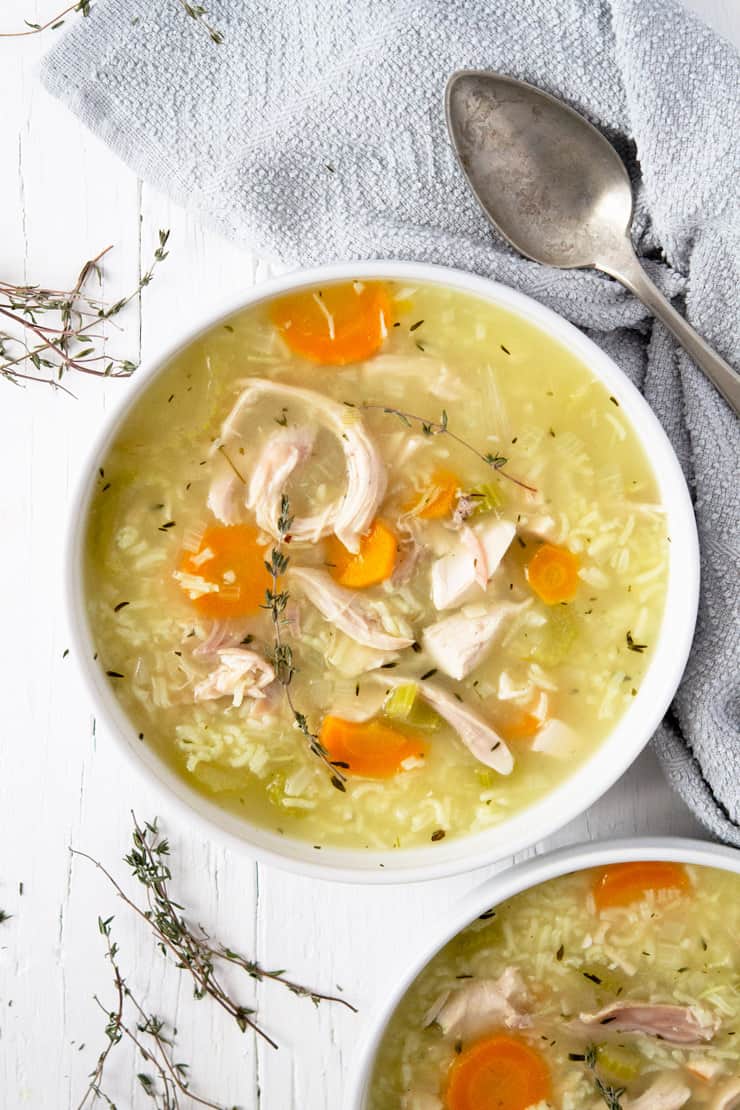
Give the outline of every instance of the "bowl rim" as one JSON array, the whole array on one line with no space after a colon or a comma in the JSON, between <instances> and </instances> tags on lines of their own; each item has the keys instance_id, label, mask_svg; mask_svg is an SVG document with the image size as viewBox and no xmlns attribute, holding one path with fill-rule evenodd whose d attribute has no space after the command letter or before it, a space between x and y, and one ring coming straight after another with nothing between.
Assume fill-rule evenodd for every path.
<instances>
[{"instance_id":1,"label":"bowl rim","mask_svg":"<svg viewBox=\"0 0 740 1110\"><path fill-rule=\"evenodd\" d=\"M613 863L643 861L666 861L717 868L740 875L740 851L727 846L691 838L641 836L629 838L607 839L572 845L528 859L500 872L464 896L444 917L426 939L419 954L408 964L391 970L383 981L391 988L374 1006L364 1024L349 1074L353 1076L345 1105L348 1110L366 1110L375 1058L387 1025L395 1009L415 979L445 945L483 912L534 886L563 875Z\"/></svg>"},{"instance_id":2,"label":"bowl rim","mask_svg":"<svg viewBox=\"0 0 740 1110\"><path fill-rule=\"evenodd\" d=\"M645 747L670 704L685 667L693 637L699 594L699 544L691 500L679 463L660 422L640 393L609 355L566 319L521 292L485 277L430 263L382 260L335 263L288 273L238 293L229 303L205 314L152 356L137 373L132 387L103 422L87 451L71 503L65 550L65 591L72 644L92 706L136 770L159 783L163 811L172 808L209 836L214 836L261 862L313 877L347 882L384 883L421 881L471 871L515 854L554 832L587 809L622 775ZM322 846L321 857L309 842L281 836L228 812L190 786L142 742L94 658L95 648L85 606L83 540L98 469L119 429L152 380L169 361L207 331L243 309L307 286L356 279L383 279L439 285L482 298L526 319L582 360L617 399L639 439L659 484L672 536L669 578L659 639L637 696L600 746L564 781L508 820L483 831L429 846L383 851Z\"/></svg>"}]
</instances>

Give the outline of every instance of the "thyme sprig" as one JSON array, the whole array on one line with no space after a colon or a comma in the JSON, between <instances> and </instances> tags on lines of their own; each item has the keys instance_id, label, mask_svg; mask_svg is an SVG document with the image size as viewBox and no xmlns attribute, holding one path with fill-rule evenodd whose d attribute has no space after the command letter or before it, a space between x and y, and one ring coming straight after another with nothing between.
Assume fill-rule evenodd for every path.
<instances>
[{"instance_id":1,"label":"thyme sprig","mask_svg":"<svg viewBox=\"0 0 740 1110\"><path fill-rule=\"evenodd\" d=\"M23 21L28 29L23 31L0 33L0 38L7 38L24 37L37 34L49 29L56 30L64 24L66 16L71 13L80 13L84 16L89 16L93 0L77 0L63 10L43 24L33 23L27 20Z\"/></svg>"},{"instance_id":2,"label":"thyme sprig","mask_svg":"<svg viewBox=\"0 0 740 1110\"><path fill-rule=\"evenodd\" d=\"M283 639L281 627L285 622L284 614L289 598L288 591L280 588L279 580L287 571L290 561L284 546L290 542L290 530L293 520L288 496L284 493L281 498L281 506L277 524L278 542L271 551L269 560L265 560L265 566L271 577L271 585L266 592L264 607L271 613L274 640L271 658L275 669L276 678L282 686L296 726L307 739L310 751L324 764L329 773L331 784L340 791L346 791L346 777L341 768L330 760L329 755L316 733L312 731L304 714L298 710L292 695L291 684L296 671L292 649Z\"/></svg>"},{"instance_id":3,"label":"thyme sprig","mask_svg":"<svg viewBox=\"0 0 740 1110\"><path fill-rule=\"evenodd\" d=\"M210 24L205 17L208 15L207 9L202 5L198 3L190 3L189 0L177 0L187 15L199 23L208 34L210 38L215 44L219 45L224 42L223 34Z\"/></svg>"},{"instance_id":4,"label":"thyme sprig","mask_svg":"<svg viewBox=\"0 0 740 1110\"><path fill-rule=\"evenodd\" d=\"M41 25L25 20L26 30L0 33L0 38L11 38L24 37L41 33L48 29L57 30L64 25L66 17L72 13L81 13L84 18L89 15L92 7L92 0L77 0ZM223 34L208 22L206 18L208 14L207 9L199 3L192 3L187 0L177 0L187 15L200 24L213 42L220 45L224 40Z\"/></svg>"},{"instance_id":5,"label":"thyme sprig","mask_svg":"<svg viewBox=\"0 0 740 1110\"><path fill-rule=\"evenodd\" d=\"M181 1105L180 1096L187 1096L188 1103L219 1110L221 1105L191 1091L188 1075L188 1066L176 1060L173 1054L175 1030L168 1032L164 1021L154 1014L148 1013L133 993L120 969L118 944L112 939L111 929L112 917L105 919L98 917L98 927L106 942L106 956L112 968L115 999L113 1009L108 1009L96 994L93 999L106 1016L105 1034L106 1042L99 1055L77 1110L101 1100L110 1108L115 1109L115 1104L102 1087L107 1061L112 1050L125 1039L131 1042L139 1052L148 1070L137 1073L137 1082L159 1110L177 1110Z\"/></svg>"},{"instance_id":6,"label":"thyme sprig","mask_svg":"<svg viewBox=\"0 0 740 1110\"><path fill-rule=\"evenodd\" d=\"M620 1098L625 1092L625 1088L617 1088L605 1083L596 1073L598 1058L598 1051L595 1045L589 1045L585 1054L585 1064L592 1071L595 1086L609 1110L622 1110Z\"/></svg>"},{"instance_id":7,"label":"thyme sprig","mask_svg":"<svg viewBox=\"0 0 740 1110\"><path fill-rule=\"evenodd\" d=\"M452 439L511 482L533 493L537 493L537 489L508 473L505 468L509 462L507 457L489 452L483 453L468 441L450 429L447 412L443 409L439 420L432 420L391 406L363 401L359 406L352 402L344 401L346 407L360 407L367 410L373 410L397 417L405 426L410 428L415 424L419 425L425 436L446 435Z\"/></svg>"},{"instance_id":8,"label":"thyme sprig","mask_svg":"<svg viewBox=\"0 0 740 1110\"><path fill-rule=\"evenodd\" d=\"M131 293L113 303L107 303L88 292L86 286L92 276L102 279L101 261L111 248L106 248L84 264L71 290L62 291L35 285L17 285L0 281L0 316L13 322L18 330L13 333L0 330L0 376L13 383L40 382L70 392L60 381L70 371L98 377L129 377L138 366L134 361L109 355L106 349L106 336L99 329L101 324L114 318L151 283L157 266L166 259L169 230L160 230L152 262ZM53 322L47 322L50 314Z\"/></svg>"},{"instance_id":9,"label":"thyme sprig","mask_svg":"<svg viewBox=\"0 0 740 1110\"><path fill-rule=\"evenodd\" d=\"M141 919L148 924L163 955L171 957L178 969L187 973L192 980L195 998L200 999L209 996L229 1014L242 1032L251 1029L275 1049L279 1046L258 1024L254 1010L242 1004L231 996L220 978L220 964L237 966L255 981L275 981L296 996L308 998L317 1005L323 1001L338 1003L355 1012L355 1008L345 999L320 992L287 978L282 970L268 970L210 936L202 926L191 924L185 916L185 908L171 897L169 886L172 875L169 864L170 849L168 841L160 835L157 820L140 825L132 812L133 827L131 848L124 858L134 877L145 889L146 902L144 908L127 895L122 887L102 863L85 852L71 849L73 855L86 859L104 874L125 904Z\"/></svg>"}]
</instances>

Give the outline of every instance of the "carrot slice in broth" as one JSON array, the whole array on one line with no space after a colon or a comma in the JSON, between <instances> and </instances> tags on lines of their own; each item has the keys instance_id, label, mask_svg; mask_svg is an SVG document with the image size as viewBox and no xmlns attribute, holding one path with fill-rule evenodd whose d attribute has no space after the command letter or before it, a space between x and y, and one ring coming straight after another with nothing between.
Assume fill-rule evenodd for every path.
<instances>
[{"instance_id":1,"label":"carrot slice in broth","mask_svg":"<svg viewBox=\"0 0 740 1110\"><path fill-rule=\"evenodd\" d=\"M450 1068L445 1095L446 1110L525 1110L552 1096L552 1085L549 1069L541 1054L522 1040L505 1034L497 1033L476 1042L460 1054Z\"/></svg>"},{"instance_id":2,"label":"carrot slice in broth","mask_svg":"<svg viewBox=\"0 0 740 1110\"><path fill-rule=\"evenodd\" d=\"M426 744L415 735L390 727L377 720L357 722L330 715L324 718L320 731L319 739L333 762L347 765L346 769L352 773L372 778L388 778L403 770L402 763L410 757L422 758L426 752Z\"/></svg>"},{"instance_id":3,"label":"carrot slice in broth","mask_svg":"<svg viewBox=\"0 0 740 1110\"><path fill-rule=\"evenodd\" d=\"M429 488L415 501L406 506L406 511L413 512L415 516L424 519L441 519L450 515L454 508L460 486L460 481L454 473L444 470L436 470L432 476Z\"/></svg>"},{"instance_id":4,"label":"carrot slice in broth","mask_svg":"<svg viewBox=\"0 0 740 1110\"><path fill-rule=\"evenodd\" d=\"M550 605L571 601L576 597L579 581L578 576L579 562L576 556L566 549L547 543L541 546L527 565L526 574L530 586L542 601Z\"/></svg>"},{"instance_id":5,"label":"carrot slice in broth","mask_svg":"<svg viewBox=\"0 0 740 1110\"><path fill-rule=\"evenodd\" d=\"M327 552L328 568L331 575L338 583L348 588L365 588L379 583L390 577L395 567L398 545L397 537L382 520L376 519L366 534L361 537L359 551L355 554L351 553L336 536L331 536L327 542Z\"/></svg>"},{"instance_id":6,"label":"carrot slice in broth","mask_svg":"<svg viewBox=\"0 0 740 1110\"><path fill-rule=\"evenodd\" d=\"M617 906L626 906L644 897L647 891L670 890L685 892L690 889L690 879L684 866L673 862L655 861L638 861L611 865L599 870L595 876L592 889L595 903L598 911Z\"/></svg>"},{"instance_id":7,"label":"carrot slice in broth","mask_svg":"<svg viewBox=\"0 0 740 1110\"><path fill-rule=\"evenodd\" d=\"M390 299L382 282L358 282L330 284L319 289L309 289L277 298L270 306L271 319L290 348L296 353L312 361L329 365L342 365L366 359L375 354L382 344L392 323Z\"/></svg>"},{"instance_id":8,"label":"carrot slice in broth","mask_svg":"<svg viewBox=\"0 0 740 1110\"><path fill-rule=\"evenodd\" d=\"M198 550L194 552L186 551L182 554L179 571L218 588L189 599L195 608L205 616L216 619L244 616L256 612L264 602L266 590L271 587L271 578L265 566L268 548L258 543L259 529L249 524L213 525L206 528L201 536ZM188 583L180 582L181 587L188 593Z\"/></svg>"}]
</instances>

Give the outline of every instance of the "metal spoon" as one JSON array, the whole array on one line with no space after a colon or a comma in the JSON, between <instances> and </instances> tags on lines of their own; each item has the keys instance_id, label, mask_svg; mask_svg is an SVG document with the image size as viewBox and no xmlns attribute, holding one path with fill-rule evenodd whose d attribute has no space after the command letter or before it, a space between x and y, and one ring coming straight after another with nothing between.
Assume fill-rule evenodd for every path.
<instances>
[{"instance_id":1,"label":"metal spoon","mask_svg":"<svg viewBox=\"0 0 740 1110\"><path fill-rule=\"evenodd\" d=\"M545 92L512 78L482 71L459 71L450 78L446 92L447 124L458 159L477 200L491 222L516 250L536 262L561 268L592 267L611 275L633 292L668 329L736 411L740 409L740 375L713 350L671 305L647 276L633 250L629 235L633 206L631 184L622 161L608 141L578 113Z\"/></svg>"}]
</instances>

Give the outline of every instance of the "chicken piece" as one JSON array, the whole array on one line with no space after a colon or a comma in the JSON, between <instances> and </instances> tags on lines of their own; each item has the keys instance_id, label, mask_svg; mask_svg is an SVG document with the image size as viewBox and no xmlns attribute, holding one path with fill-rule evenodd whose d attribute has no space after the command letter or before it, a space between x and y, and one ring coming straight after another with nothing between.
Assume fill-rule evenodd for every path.
<instances>
[{"instance_id":1,"label":"chicken piece","mask_svg":"<svg viewBox=\"0 0 740 1110\"><path fill-rule=\"evenodd\" d=\"M194 688L194 701L210 700L230 696L235 707L240 707L245 697L260 699L266 697L265 690L275 679L275 672L272 666L256 652L243 648L223 648L217 651L220 665Z\"/></svg>"},{"instance_id":2,"label":"chicken piece","mask_svg":"<svg viewBox=\"0 0 740 1110\"><path fill-rule=\"evenodd\" d=\"M416 682L419 695L443 718L447 721L473 756L485 765L503 775L509 775L513 769L514 760L509 748L488 722L442 687L429 681L420 681L407 677L382 675L377 678L392 688Z\"/></svg>"},{"instance_id":3,"label":"chicken piece","mask_svg":"<svg viewBox=\"0 0 740 1110\"><path fill-rule=\"evenodd\" d=\"M534 737L530 745L531 750L552 756L561 759L572 759L577 752L581 743L578 733L556 717L545 721ZM540 717L536 711L532 713L541 720L546 715L547 703L546 695L540 695L545 697L545 713Z\"/></svg>"},{"instance_id":4,"label":"chicken piece","mask_svg":"<svg viewBox=\"0 0 740 1110\"><path fill-rule=\"evenodd\" d=\"M360 595L335 583L325 570L294 566L288 572L289 578L301 587L307 598L325 619L358 643L382 652L400 651L414 643L413 638L392 635L385 631L379 616Z\"/></svg>"},{"instance_id":5,"label":"chicken piece","mask_svg":"<svg viewBox=\"0 0 740 1110\"><path fill-rule=\"evenodd\" d=\"M424 552L424 548L419 541L415 527L410 518L404 517L396 524L396 529L400 536L398 547L398 557L390 581L392 586L396 587L406 584L412 577Z\"/></svg>"},{"instance_id":6,"label":"chicken piece","mask_svg":"<svg viewBox=\"0 0 740 1110\"><path fill-rule=\"evenodd\" d=\"M457 989L445 992L437 999L424 1018L424 1027L436 1023L445 1036L453 1040L468 1040L484 1033L492 1028L502 1026L512 1029L525 1028L531 1024L531 1017L527 1011L528 997L526 986L518 970L513 967L507 967L498 979L471 979Z\"/></svg>"},{"instance_id":7,"label":"chicken piece","mask_svg":"<svg viewBox=\"0 0 740 1110\"><path fill-rule=\"evenodd\" d=\"M427 627L422 634L422 644L440 670L457 680L462 680L475 668L487 653L504 620L522 607L517 604L501 601L482 613L469 613L464 609Z\"/></svg>"},{"instance_id":8,"label":"chicken piece","mask_svg":"<svg viewBox=\"0 0 740 1110\"><path fill-rule=\"evenodd\" d=\"M243 505L239 502L239 492L245 488L234 472L224 461L222 466L218 468L208 490L207 501L208 508L218 520L227 525L237 524L242 518Z\"/></svg>"},{"instance_id":9,"label":"chicken piece","mask_svg":"<svg viewBox=\"0 0 740 1110\"><path fill-rule=\"evenodd\" d=\"M679 1110L691 1097L692 1092L683 1080L673 1072L659 1077L644 1093L634 1100L623 1100L622 1104L625 1110Z\"/></svg>"},{"instance_id":10,"label":"chicken piece","mask_svg":"<svg viewBox=\"0 0 740 1110\"><path fill-rule=\"evenodd\" d=\"M433 603L438 610L450 609L476 593L472 588L477 585L484 592L488 582L497 569L515 534L515 527L508 522L497 520L475 529L465 525L460 529L458 545L450 552L433 562L431 581Z\"/></svg>"},{"instance_id":11,"label":"chicken piece","mask_svg":"<svg viewBox=\"0 0 740 1110\"><path fill-rule=\"evenodd\" d=\"M220 439L214 444L214 452L234 441L249 441L251 432L251 408L261 400L272 397L280 403L305 409L309 417L328 428L336 437L343 451L346 471L346 486L343 494L314 517L295 517L291 526L293 542L312 542L333 532L352 553L358 553L361 537L368 529L385 492L387 477L382 459L357 411L316 392L264 379L249 379L222 427ZM264 529L275 538L279 538L278 519L280 495L275 499L279 470L289 475L298 463L290 452L289 443L297 431L305 436L305 428L285 428L287 434L278 444L282 458L276 462L263 454L254 469L260 474L258 482L253 474L249 484L249 501ZM294 442L294 449L299 453L304 449Z\"/></svg>"},{"instance_id":12,"label":"chicken piece","mask_svg":"<svg viewBox=\"0 0 740 1110\"><path fill-rule=\"evenodd\" d=\"M287 483L293 472L311 456L317 431L304 425L278 427L265 440L252 470L247 489L246 506L254 512L258 527L275 536L281 509L281 502ZM324 524L324 513L301 519L299 539L308 538L314 541L321 537ZM291 524L291 536L295 532Z\"/></svg>"},{"instance_id":13,"label":"chicken piece","mask_svg":"<svg viewBox=\"0 0 740 1110\"><path fill-rule=\"evenodd\" d=\"M722 1084L717 1090L713 1092L713 1098L709 1105L708 1110L739 1110L740 1106L740 1077L735 1077Z\"/></svg>"},{"instance_id":14,"label":"chicken piece","mask_svg":"<svg viewBox=\"0 0 740 1110\"><path fill-rule=\"evenodd\" d=\"M214 620L211 624L208 636L193 648L193 655L197 657L212 655L221 649L235 647L243 641L248 627L240 622L236 623L225 620Z\"/></svg>"},{"instance_id":15,"label":"chicken piece","mask_svg":"<svg viewBox=\"0 0 740 1110\"><path fill-rule=\"evenodd\" d=\"M581 1013L578 1021L571 1026L585 1032L592 1032L595 1027L604 1032L617 1033L640 1033L658 1038L673 1044L688 1045L711 1041L719 1026L718 1021L695 1008L677 1005L622 1001L616 1002L593 1014Z\"/></svg>"},{"instance_id":16,"label":"chicken piece","mask_svg":"<svg viewBox=\"0 0 740 1110\"><path fill-rule=\"evenodd\" d=\"M434 1093L420 1090L410 1090L403 1094L401 1104L402 1110L444 1110L444 1105L440 1098Z\"/></svg>"}]
</instances>

